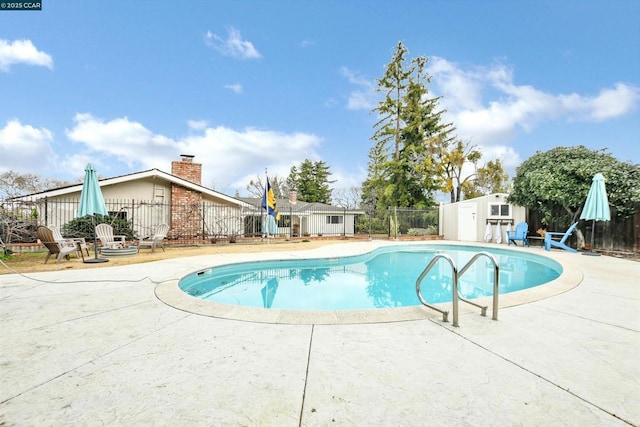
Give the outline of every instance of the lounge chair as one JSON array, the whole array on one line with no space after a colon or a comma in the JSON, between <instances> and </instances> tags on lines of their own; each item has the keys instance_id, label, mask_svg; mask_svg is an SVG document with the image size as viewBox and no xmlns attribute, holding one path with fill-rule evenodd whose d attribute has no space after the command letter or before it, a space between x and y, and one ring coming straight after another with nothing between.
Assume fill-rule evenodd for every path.
<instances>
[{"instance_id":1,"label":"lounge chair","mask_svg":"<svg viewBox=\"0 0 640 427\"><path fill-rule=\"evenodd\" d=\"M511 232L511 231L507 230L507 236L508 246L512 241L517 247L517 241L521 241L522 245L530 246L529 242L527 238L528 230L528 224L525 222L521 222L515 226L515 230Z\"/></svg>"},{"instance_id":2,"label":"lounge chair","mask_svg":"<svg viewBox=\"0 0 640 427\"><path fill-rule=\"evenodd\" d=\"M87 256L89 256L89 249L87 244L84 238L79 238L63 237L60 231L57 227L53 225L49 225L48 228L52 231L53 235L55 241L62 241L69 240L73 241L76 245L77 250L78 254L78 257L83 256L82 251L86 251Z\"/></svg>"},{"instance_id":3,"label":"lounge chair","mask_svg":"<svg viewBox=\"0 0 640 427\"><path fill-rule=\"evenodd\" d=\"M114 235L112 226L108 224L98 224L95 228L96 236L100 241L103 248L115 249L124 248L126 247L126 235Z\"/></svg>"},{"instance_id":4,"label":"lounge chair","mask_svg":"<svg viewBox=\"0 0 640 427\"><path fill-rule=\"evenodd\" d=\"M36 233L39 240L49 251L45 259L45 265L52 255L56 255L56 263L59 263L63 257L69 259L69 254L77 251L77 244L71 240L56 240L52 231L48 228L44 226L38 226Z\"/></svg>"},{"instance_id":5,"label":"lounge chair","mask_svg":"<svg viewBox=\"0 0 640 427\"><path fill-rule=\"evenodd\" d=\"M578 224L577 222L572 225L564 232L545 232L545 250L550 252L551 247L555 247L559 248L575 253L578 251L566 245L566 240L571 236ZM561 240L555 240L559 238Z\"/></svg>"},{"instance_id":6,"label":"lounge chair","mask_svg":"<svg viewBox=\"0 0 640 427\"><path fill-rule=\"evenodd\" d=\"M169 230L169 226L166 224L161 224L156 227L154 235L143 239L139 240L138 245L139 248L146 247L150 247L152 252L156 251L155 250L156 246L160 246L164 253L164 240Z\"/></svg>"}]
</instances>

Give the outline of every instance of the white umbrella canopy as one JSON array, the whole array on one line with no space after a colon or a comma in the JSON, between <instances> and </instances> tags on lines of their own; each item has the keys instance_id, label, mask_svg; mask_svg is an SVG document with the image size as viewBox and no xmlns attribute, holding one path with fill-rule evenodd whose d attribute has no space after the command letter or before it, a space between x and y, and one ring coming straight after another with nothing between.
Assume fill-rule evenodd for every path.
<instances>
[{"instance_id":1,"label":"white umbrella canopy","mask_svg":"<svg viewBox=\"0 0 640 427\"><path fill-rule=\"evenodd\" d=\"M610 221L610 208L609 206L604 177L601 173L597 173L594 177L581 214L579 219L592 220L591 240L590 251L593 254L595 223L597 221Z\"/></svg>"}]
</instances>

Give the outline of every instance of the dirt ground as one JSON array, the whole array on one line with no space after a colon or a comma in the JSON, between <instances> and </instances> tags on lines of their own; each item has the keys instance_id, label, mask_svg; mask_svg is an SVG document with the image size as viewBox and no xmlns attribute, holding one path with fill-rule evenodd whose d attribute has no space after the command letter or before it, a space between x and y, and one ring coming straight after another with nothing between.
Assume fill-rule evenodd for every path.
<instances>
[{"instance_id":1,"label":"dirt ground","mask_svg":"<svg viewBox=\"0 0 640 427\"><path fill-rule=\"evenodd\" d=\"M121 258L111 258L105 263L89 264L83 263L82 258L78 258L73 253L69 260L63 259L58 265L53 255L45 265L46 252L30 253L15 253L6 258L0 258L0 275L14 273L23 273L77 269L101 268L111 266L150 262L165 259L213 254L230 253L244 253L267 252L298 250L307 250L330 244L348 242L340 239L332 240L295 241L276 241L232 244L228 243L200 246L166 247L164 252L158 248L153 254L150 249L141 249L136 256ZM90 257L95 256L92 251Z\"/></svg>"}]
</instances>

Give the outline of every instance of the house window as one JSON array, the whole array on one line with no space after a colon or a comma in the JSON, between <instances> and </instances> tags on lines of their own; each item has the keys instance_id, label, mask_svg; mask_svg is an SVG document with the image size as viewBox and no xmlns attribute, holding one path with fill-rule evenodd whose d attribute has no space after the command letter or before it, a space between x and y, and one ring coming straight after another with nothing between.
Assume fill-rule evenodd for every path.
<instances>
[{"instance_id":1,"label":"house window","mask_svg":"<svg viewBox=\"0 0 640 427\"><path fill-rule=\"evenodd\" d=\"M343 216L333 215L334 216L330 215L326 216L326 223L329 224L342 224L343 222Z\"/></svg>"},{"instance_id":2,"label":"house window","mask_svg":"<svg viewBox=\"0 0 640 427\"><path fill-rule=\"evenodd\" d=\"M277 223L278 225L278 227L290 227L291 220L290 219L290 215L280 215L280 217Z\"/></svg>"},{"instance_id":3,"label":"house window","mask_svg":"<svg viewBox=\"0 0 640 427\"><path fill-rule=\"evenodd\" d=\"M507 204L489 204L489 218L511 218L511 205Z\"/></svg>"},{"instance_id":4,"label":"house window","mask_svg":"<svg viewBox=\"0 0 640 427\"><path fill-rule=\"evenodd\" d=\"M159 201L163 201L164 199L165 193L165 189L162 187L155 187L154 190L154 200Z\"/></svg>"},{"instance_id":5,"label":"house window","mask_svg":"<svg viewBox=\"0 0 640 427\"><path fill-rule=\"evenodd\" d=\"M119 219L126 220L127 218L127 212L122 210L118 211L109 211L108 214L111 217L115 217Z\"/></svg>"}]
</instances>

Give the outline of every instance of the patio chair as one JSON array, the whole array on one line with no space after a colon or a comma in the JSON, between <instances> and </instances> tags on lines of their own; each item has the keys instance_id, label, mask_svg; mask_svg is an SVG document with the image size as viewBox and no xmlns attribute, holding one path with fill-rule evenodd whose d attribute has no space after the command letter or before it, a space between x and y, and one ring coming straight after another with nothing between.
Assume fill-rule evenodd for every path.
<instances>
[{"instance_id":1,"label":"patio chair","mask_svg":"<svg viewBox=\"0 0 640 427\"><path fill-rule=\"evenodd\" d=\"M112 226L108 224L98 224L95 228L96 236L100 241L103 248L115 249L124 248L126 247L126 235L114 235Z\"/></svg>"},{"instance_id":2,"label":"patio chair","mask_svg":"<svg viewBox=\"0 0 640 427\"><path fill-rule=\"evenodd\" d=\"M564 232L545 232L545 250L550 252L551 247L555 247L559 248L575 253L578 251L566 245L566 240L571 236L578 224L577 222L572 225ZM554 240L559 238L561 240Z\"/></svg>"},{"instance_id":3,"label":"patio chair","mask_svg":"<svg viewBox=\"0 0 640 427\"><path fill-rule=\"evenodd\" d=\"M87 256L89 256L89 249L87 244L84 238L79 238L63 237L59 229L54 225L49 225L48 228L52 231L53 235L55 241L59 241L72 240L76 244L76 248L78 253L78 257L83 256L82 251L86 251Z\"/></svg>"},{"instance_id":4,"label":"patio chair","mask_svg":"<svg viewBox=\"0 0 640 427\"><path fill-rule=\"evenodd\" d=\"M513 242L517 247L517 241L521 241L522 245L530 246L529 242L527 238L528 230L528 224L525 222L521 222L517 224L514 231L507 230L507 236L508 246Z\"/></svg>"},{"instance_id":5,"label":"patio chair","mask_svg":"<svg viewBox=\"0 0 640 427\"><path fill-rule=\"evenodd\" d=\"M154 235L143 239L139 240L138 245L139 248L146 247L151 247L151 253L155 251L156 246L160 246L164 253L164 240L169 230L169 226L166 224L161 224L156 227Z\"/></svg>"},{"instance_id":6,"label":"patio chair","mask_svg":"<svg viewBox=\"0 0 640 427\"><path fill-rule=\"evenodd\" d=\"M71 240L62 240L56 241L53 232L47 227L43 226L39 226L36 230L36 234L41 243L48 249L48 253L45 259L45 265L52 255L56 255L56 263L59 263L63 257L69 259L69 254L77 251L77 244Z\"/></svg>"}]
</instances>

